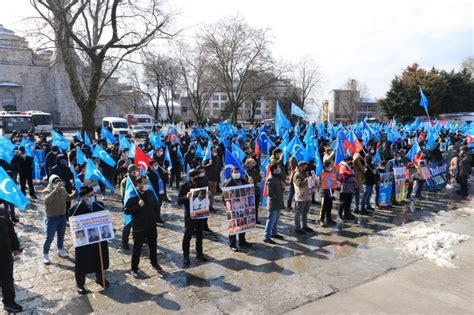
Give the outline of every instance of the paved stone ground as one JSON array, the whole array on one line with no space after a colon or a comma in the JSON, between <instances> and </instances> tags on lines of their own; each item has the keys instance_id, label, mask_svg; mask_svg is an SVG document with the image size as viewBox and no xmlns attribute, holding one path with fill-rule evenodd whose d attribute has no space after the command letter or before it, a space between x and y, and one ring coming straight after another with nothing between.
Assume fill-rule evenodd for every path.
<instances>
[{"instance_id":1,"label":"paved stone ground","mask_svg":"<svg viewBox=\"0 0 474 315\"><path fill-rule=\"evenodd\" d=\"M179 311L186 313L281 313L295 309L308 303L361 284L389 272L410 264L418 259L402 257L389 248L370 245L369 236L379 231L435 214L441 210L453 210L461 207L474 206L468 200L459 198L451 191L425 193L426 199L383 210L377 210L373 216L359 216L356 222L339 222L336 227L322 228L316 225L320 206L312 204L310 218L311 226L316 230L312 235L296 236L293 232L293 212L283 212L279 231L287 238L276 245L269 245L262 242L263 227L259 226L257 231L247 234L249 241L255 243L251 249L235 253L228 248L227 223L220 196L216 196L218 213L212 214L209 220L211 229L216 231L216 235L205 235L204 250L210 261L201 265L193 261L190 268L182 269L181 241L183 234L183 211L175 203L177 190L168 190L173 203L164 205L164 216L167 222L158 228L159 261L165 271L160 275L150 267L146 246L139 267L148 277L139 281L130 275L130 253L125 253L120 250L121 229L123 222L118 195L109 195L104 201L113 214L116 239L109 243L110 269L106 273L112 287L103 291L90 277L85 284L93 293L86 296L79 296L76 291L73 269L73 250L68 229L66 233L66 248L72 258L64 259L57 256L54 242L50 254L53 264L47 267L41 263L43 233L44 206L41 198L32 202L27 211L20 214L21 222L16 226L24 252L15 262L15 273L17 300L30 313L68 313L75 314L95 312L112 313L135 313L152 314ZM259 216L264 221L265 209ZM337 202L332 210L335 217Z\"/></svg>"}]
</instances>

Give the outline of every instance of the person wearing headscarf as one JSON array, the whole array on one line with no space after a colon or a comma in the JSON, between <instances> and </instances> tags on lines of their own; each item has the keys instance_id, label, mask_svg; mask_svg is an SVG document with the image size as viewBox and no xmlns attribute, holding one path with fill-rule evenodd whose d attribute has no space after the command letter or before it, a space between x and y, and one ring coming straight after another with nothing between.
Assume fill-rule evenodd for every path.
<instances>
[{"instance_id":1,"label":"person wearing headscarf","mask_svg":"<svg viewBox=\"0 0 474 315\"><path fill-rule=\"evenodd\" d=\"M78 247L75 247L75 279L78 293L82 295L90 293L85 287L85 280L86 274L95 273L96 278L95 282L105 288L110 286L109 282L103 278L103 272L109 268L109 260L108 241L104 239L103 241ZM83 185L80 190L79 195L81 199L78 204L70 209L70 216L77 216L105 210L105 206L102 202L96 201L94 191L91 186Z\"/></svg>"}]
</instances>

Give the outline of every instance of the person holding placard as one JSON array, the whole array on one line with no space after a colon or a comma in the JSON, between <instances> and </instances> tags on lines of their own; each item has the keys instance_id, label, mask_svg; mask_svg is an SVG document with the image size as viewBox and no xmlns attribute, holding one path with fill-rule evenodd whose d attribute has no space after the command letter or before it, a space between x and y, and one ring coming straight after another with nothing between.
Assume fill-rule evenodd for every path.
<instances>
[{"instance_id":1,"label":"person holding placard","mask_svg":"<svg viewBox=\"0 0 474 315\"><path fill-rule=\"evenodd\" d=\"M236 186L247 185L248 181L243 178L242 178L239 167L234 167L231 172L231 178L224 183L224 187L232 187ZM235 252L239 251L238 250L237 245L237 237L234 233L234 235L229 235L229 245L231 249ZM245 236L246 233L239 233L239 247L251 247L252 244L246 241Z\"/></svg>"},{"instance_id":2,"label":"person holding placard","mask_svg":"<svg viewBox=\"0 0 474 315\"><path fill-rule=\"evenodd\" d=\"M75 247L75 277L78 293L83 295L91 292L85 288L85 280L86 274L95 273L96 278L95 282L105 288L110 286L109 282L104 277L104 271L109 268L109 261L108 240L77 247ZM105 206L102 202L96 201L94 191L92 187L87 185L83 185L80 190L79 195L81 199L78 204L70 209L70 216L77 216L105 210ZM94 239L98 239L99 235L95 235ZM91 241L91 237L89 234L89 241Z\"/></svg>"},{"instance_id":3,"label":"person holding placard","mask_svg":"<svg viewBox=\"0 0 474 315\"><path fill-rule=\"evenodd\" d=\"M332 186L337 183L336 178L336 174L333 170L331 161L327 160L324 164L324 169L321 174L321 201L320 224L323 227L336 223L332 219L331 213L334 199L335 201L334 192Z\"/></svg>"},{"instance_id":4,"label":"person holding placard","mask_svg":"<svg viewBox=\"0 0 474 315\"><path fill-rule=\"evenodd\" d=\"M196 258L201 261L205 262L208 259L204 256L202 243L203 239L203 231L205 223L205 219L192 219L190 212L190 198L192 198L192 194L191 189L198 188L207 187L207 180L201 176L201 169L191 169L189 173L189 180L184 183L180 187L177 199L178 204L183 205L185 209L184 218L185 229L182 243L183 257L183 263L185 267L190 266L190 260L189 256L190 250L190 242L194 234L196 238Z\"/></svg>"}]
</instances>

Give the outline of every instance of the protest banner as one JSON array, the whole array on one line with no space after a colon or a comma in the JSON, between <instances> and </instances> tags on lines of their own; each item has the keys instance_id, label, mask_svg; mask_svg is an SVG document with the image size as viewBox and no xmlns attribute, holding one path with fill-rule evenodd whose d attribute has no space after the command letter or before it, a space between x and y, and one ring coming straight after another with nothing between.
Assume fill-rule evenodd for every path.
<instances>
[{"instance_id":1,"label":"protest banner","mask_svg":"<svg viewBox=\"0 0 474 315\"><path fill-rule=\"evenodd\" d=\"M254 184L250 184L248 185L242 185L222 188L224 201L227 213L227 218L229 223L228 228L229 234L233 235L251 231L256 229L255 193Z\"/></svg>"},{"instance_id":2,"label":"protest banner","mask_svg":"<svg viewBox=\"0 0 474 315\"><path fill-rule=\"evenodd\" d=\"M78 247L109 240L114 238L114 232L112 226L112 219L108 210L104 210L102 211L94 212L82 215L72 216L69 219L73 246Z\"/></svg>"},{"instance_id":3,"label":"protest banner","mask_svg":"<svg viewBox=\"0 0 474 315\"><path fill-rule=\"evenodd\" d=\"M385 173L381 173L380 175L379 192L379 203L382 207L391 205L391 196L393 181L393 172L389 172Z\"/></svg>"},{"instance_id":4,"label":"protest banner","mask_svg":"<svg viewBox=\"0 0 474 315\"><path fill-rule=\"evenodd\" d=\"M434 162L428 163L427 169L428 169L430 175L426 182L426 190L430 191L441 190L445 188L447 184L448 180L448 175L449 165L448 160L442 160L444 161Z\"/></svg>"},{"instance_id":5,"label":"protest banner","mask_svg":"<svg viewBox=\"0 0 474 315\"><path fill-rule=\"evenodd\" d=\"M406 175L406 168L404 167L394 167L393 170L394 174L395 192L395 201L397 202L401 202L404 200L405 192L405 185L406 179L405 181Z\"/></svg>"},{"instance_id":6,"label":"protest banner","mask_svg":"<svg viewBox=\"0 0 474 315\"><path fill-rule=\"evenodd\" d=\"M190 199L190 213L191 219L203 219L209 217L209 206L208 187L203 187L201 188L192 189L189 191L193 194Z\"/></svg>"}]
</instances>

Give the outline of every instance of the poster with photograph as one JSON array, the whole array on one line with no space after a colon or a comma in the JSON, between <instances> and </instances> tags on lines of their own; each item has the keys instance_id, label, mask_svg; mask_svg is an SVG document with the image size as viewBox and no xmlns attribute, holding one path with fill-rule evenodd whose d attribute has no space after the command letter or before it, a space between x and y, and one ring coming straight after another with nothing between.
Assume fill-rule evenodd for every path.
<instances>
[{"instance_id":1,"label":"poster with photograph","mask_svg":"<svg viewBox=\"0 0 474 315\"><path fill-rule=\"evenodd\" d=\"M385 173L381 173L380 175L379 192L379 203L382 207L391 205L391 197L393 181L393 172L389 172Z\"/></svg>"},{"instance_id":2,"label":"poster with photograph","mask_svg":"<svg viewBox=\"0 0 474 315\"><path fill-rule=\"evenodd\" d=\"M112 219L108 210L104 210L102 211L94 212L82 215L72 216L69 219L73 245L74 247L78 247L112 239L115 237L112 225Z\"/></svg>"},{"instance_id":3,"label":"poster with photograph","mask_svg":"<svg viewBox=\"0 0 474 315\"><path fill-rule=\"evenodd\" d=\"M193 194L190 199L190 213L191 219L203 219L209 217L209 204L208 187L203 187L201 188L192 189L189 191Z\"/></svg>"},{"instance_id":4,"label":"poster with photograph","mask_svg":"<svg viewBox=\"0 0 474 315\"><path fill-rule=\"evenodd\" d=\"M393 170L394 174L395 190L395 201L397 202L401 202L404 200L405 192L405 185L406 179L405 181L406 173L406 168L404 167L394 167Z\"/></svg>"},{"instance_id":5,"label":"poster with photograph","mask_svg":"<svg viewBox=\"0 0 474 315\"><path fill-rule=\"evenodd\" d=\"M224 202L227 214L228 223L228 230L230 235L233 235L251 231L256 229L255 193L254 184L248 184L250 185L245 185L222 188Z\"/></svg>"}]
</instances>

